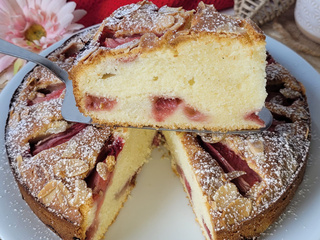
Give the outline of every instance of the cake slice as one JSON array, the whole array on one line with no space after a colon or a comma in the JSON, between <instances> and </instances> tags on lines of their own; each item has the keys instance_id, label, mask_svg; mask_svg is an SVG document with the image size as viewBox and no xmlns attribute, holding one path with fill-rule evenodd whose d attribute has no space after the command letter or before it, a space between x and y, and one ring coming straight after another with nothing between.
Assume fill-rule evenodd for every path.
<instances>
[{"instance_id":1,"label":"cake slice","mask_svg":"<svg viewBox=\"0 0 320 240\"><path fill-rule=\"evenodd\" d=\"M222 131L261 128L264 124L257 115L263 106L266 97L265 82L265 69L266 61L265 36L251 21L220 14L213 6L200 3L196 11L186 11L180 8L171 8L166 6L159 8L147 1L118 8L110 17L106 18L93 38L82 51L70 72L70 77L73 81L75 98L80 111L92 118L95 123L123 126L132 126L139 127L148 126L158 128L211 130Z\"/></svg>"},{"instance_id":2,"label":"cake slice","mask_svg":"<svg viewBox=\"0 0 320 240\"><path fill-rule=\"evenodd\" d=\"M254 239L267 229L280 215L293 197L302 180L307 163L307 157L310 144L310 117L303 86L292 77L289 72L280 65L273 62L267 66L268 80L267 86L268 94L266 105L274 116L273 125L267 131L258 134L226 135L216 135L206 134L201 136L189 133L163 132L166 142L172 156L172 167L179 177L184 187L204 236L207 240L234 239Z\"/></svg>"}]
</instances>

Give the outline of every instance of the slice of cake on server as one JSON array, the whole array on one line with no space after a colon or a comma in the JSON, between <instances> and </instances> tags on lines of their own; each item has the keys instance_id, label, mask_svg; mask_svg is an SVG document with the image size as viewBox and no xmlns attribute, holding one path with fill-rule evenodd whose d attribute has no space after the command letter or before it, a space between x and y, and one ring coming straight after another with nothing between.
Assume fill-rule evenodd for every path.
<instances>
[{"instance_id":1,"label":"slice of cake on server","mask_svg":"<svg viewBox=\"0 0 320 240\"><path fill-rule=\"evenodd\" d=\"M158 7L147 1L121 7L104 21L95 35L83 50L78 58L77 63L70 71L70 77L73 81L75 98L80 111L89 116L97 123L113 125L142 127L147 126L158 128L211 130L222 131L261 128L264 124L257 115L263 106L266 96L265 83L265 71L266 61L265 36L251 21L219 14L213 6L200 3L196 11L186 11L181 8Z\"/></svg>"}]
</instances>

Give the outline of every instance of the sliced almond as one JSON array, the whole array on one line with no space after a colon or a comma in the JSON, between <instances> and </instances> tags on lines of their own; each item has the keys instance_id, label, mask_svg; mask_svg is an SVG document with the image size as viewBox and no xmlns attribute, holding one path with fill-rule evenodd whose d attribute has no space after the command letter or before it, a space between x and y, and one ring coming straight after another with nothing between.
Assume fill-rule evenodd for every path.
<instances>
[{"instance_id":1,"label":"sliced almond","mask_svg":"<svg viewBox=\"0 0 320 240\"><path fill-rule=\"evenodd\" d=\"M92 191L89 187L88 189L86 182L83 180L76 180L75 183L75 191L74 196L69 202L70 206L77 207L78 207L85 203L88 199L92 197Z\"/></svg>"},{"instance_id":2,"label":"sliced almond","mask_svg":"<svg viewBox=\"0 0 320 240\"><path fill-rule=\"evenodd\" d=\"M57 189L57 184L58 186L59 181L55 180L51 180L53 181L48 182L40 191L37 196L45 205L47 205L51 202L52 202L55 197Z\"/></svg>"},{"instance_id":3,"label":"sliced almond","mask_svg":"<svg viewBox=\"0 0 320 240\"><path fill-rule=\"evenodd\" d=\"M67 129L68 125L69 124L65 121L61 120L59 121L55 121L51 123L45 134L53 134L63 132Z\"/></svg>"},{"instance_id":4,"label":"sliced almond","mask_svg":"<svg viewBox=\"0 0 320 240\"><path fill-rule=\"evenodd\" d=\"M237 199L230 203L224 211L222 215L223 222L227 225L232 225L250 216L250 214L252 210L252 205L251 200L247 198L241 197L242 198L237 198Z\"/></svg>"},{"instance_id":5,"label":"sliced almond","mask_svg":"<svg viewBox=\"0 0 320 240\"><path fill-rule=\"evenodd\" d=\"M233 201L237 198L241 196L237 188L234 184L229 182L229 183L226 184L220 187L216 192L213 197L213 199L215 203L217 208L222 209L223 209L226 207Z\"/></svg>"},{"instance_id":6,"label":"sliced almond","mask_svg":"<svg viewBox=\"0 0 320 240\"><path fill-rule=\"evenodd\" d=\"M21 111L20 116L20 118L23 119L28 117L30 112L29 108L25 108Z\"/></svg>"},{"instance_id":7,"label":"sliced almond","mask_svg":"<svg viewBox=\"0 0 320 240\"><path fill-rule=\"evenodd\" d=\"M237 178L246 174L246 172L242 171L233 171L231 172L230 172L222 174L221 179L223 180L221 181L228 182L232 181L232 180Z\"/></svg>"},{"instance_id":8,"label":"sliced almond","mask_svg":"<svg viewBox=\"0 0 320 240\"><path fill-rule=\"evenodd\" d=\"M57 186L57 187L56 195L58 200L61 204L70 205L67 203L71 200L72 196L70 192L66 186L61 182L59 182Z\"/></svg>"},{"instance_id":9,"label":"sliced almond","mask_svg":"<svg viewBox=\"0 0 320 240\"><path fill-rule=\"evenodd\" d=\"M18 123L19 125L20 119L21 121L20 115L19 113L15 111L11 111L10 114L9 122L8 123L11 128L13 128L17 127Z\"/></svg>"},{"instance_id":10,"label":"sliced almond","mask_svg":"<svg viewBox=\"0 0 320 240\"><path fill-rule=\"evenodd\" d=\"M204 133L200 134L202 140L209 143L216 143L221 141L225 139L226 138L226 134L215 134Z\"/></svg>"},{"instance_id":11,"label":"sliced almond","mask_svg":"<svg viewBox=\"0 0 320 240\"><path fill-rule=\"evenodd\" d=\"M264 153L264 143L262 141L258 140L256 141L249 141L248 144L249 149L254 156L260 155Z\"/></svg>"},{"instance_id":12,"label":"sliced almond","mask_svg":"<svg viewBox=\"0 0 320 240\"><path fill-rule=\"evenodd\" d=\"M111 172L113 171L115 166L116 162L115 156L111 155L109 155L109 157L108 155L106 159L107 169L110 173Z\"/></svg>"},{"instance_id":13,"label":"sliced almond","mask_svg":"<svg viewBox=\"0 0 320 240\"><path fill-rule=\"evenodd\" d=\"M20 155L18 155L16 159L18 168L20 168L22 164L23 160L22 156Z\"/></svg>"},{"instance_id":14,"label":"sliced almond","mask_svg":"<svg viewBox=\"0 0 320 240\"><path fill-rule=\"evenodd\" d=\"M54 167L54 171L55 175L63 178L68 177L73 177L78 176L85 173L89 170L89 165L85 161L78 159L61 159Z\"/></svg>"},{"instance_id":15,"label":"sliced almond","mask_svg":"<svg viewBox=\"0 0 320 240\"><path fill-rule=\"evenodd\" d=\"M73 153L76 153L77 151L78 144L73 140L71 139L68 143L65 150L62 154L61 157L64 158L72 158Z\"/></svg>"},{"instance_id":16,"label":"sliced almond","mask_svg":"<svg viewBox=\"0 0 320 240\"><path fill-rule=\"evenodd\" d=\"M68 201L71 200L72 196L70 192L66 186L60 181L56 180L52 180L45 185L37 195L40 200L46 205L48 205L54 201L58 201L60 205L68 205Z\"/></svg>"},{"instance_id":17,"label":"sliced almond","mask_svg":"<svg viewBox=\"0 0 320 240\"><path fill-rule=\"evenodd\" d=\"M109 176L108 168L107 164L103 162L99 162L96 166L96 170L100 176L103 180L107 180L108 174Z\"/></svg>"}]
</instances>

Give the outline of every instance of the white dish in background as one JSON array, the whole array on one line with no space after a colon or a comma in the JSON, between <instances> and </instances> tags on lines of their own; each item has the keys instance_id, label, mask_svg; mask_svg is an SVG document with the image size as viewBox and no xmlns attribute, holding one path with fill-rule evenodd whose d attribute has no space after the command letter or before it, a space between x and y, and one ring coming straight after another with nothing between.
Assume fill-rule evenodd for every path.
<instances>
[{"instance_id":1,"label":"white dish in background","mask_svg":"<svg viewBox=\"0 0 320 240\"><path fill-rule=\"evenodd\" d=\"M145 165L137 179L137 184L128 200L124 206L115 222L110 228L106 235L106 239L127 240L161 239L172 240L182 239L187 240L204 239L179 180L172 171L168 159L161 159L162 153L155 150L149 163ZM320 97L320 74L297 54L282 44L268 37L267 42L267 49L275 59L290 71L306 88L312 119L312 141L308 164L305 177L294 198L280 219L274 224L262 235L261 239L302 239L315 240L320 238L319 222L320 218L320 183L319 179L320 161L320 113L319 109ZM27 64L9 83L0 95L0 236L1 240L32 239L60 239L34 215L26 203L22 199L10 169L4 145L4 135L7 116L11 98L15 90L19 86L23 76L33 68L34 64ZM43 55L47 54L62 44L60 42L45 50Z\"/></svg>"}]
</instances>

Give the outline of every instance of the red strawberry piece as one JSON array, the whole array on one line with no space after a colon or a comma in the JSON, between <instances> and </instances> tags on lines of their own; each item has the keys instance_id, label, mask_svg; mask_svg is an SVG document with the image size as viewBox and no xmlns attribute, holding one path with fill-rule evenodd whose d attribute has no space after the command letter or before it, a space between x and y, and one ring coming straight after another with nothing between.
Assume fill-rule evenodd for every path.
<instances>
[{"instance_id":1,"label":"red strawberry piece","mask_svg":"<svg viewBox=\"0 0 320 240\"><path fill-rule=\"evenodd\" d=\"M117 38L106 38L104 43L105 47L110 48L115 48L126 43L128 43L136 39L140 39L140 36L131 36L133 37Z\"/></svg>"},{"instance_id":2,"label":"red strawberry piece","mask_svg":"<svg viewBox=\"0 0 320 240\"><path fill-rule=\"evenodd\" d=\"M98 156L97 157L97 162L105 162L107 156L114 156L117 161L117 157L123 148L124 144L123 139L121 138L114 139L113 137L110 137L101 150ZM96 170L95 170L88 176L87 181L88 187L92 188L93 190L93 197L98 199L100 192L105 192L113 175L113 172L110 172L106 180L103 180Z\"/></svg>"},{"instance_id":3,"label":"red strawberry piece","mask_svg":"<svg viewBox=\"0 0 320 240\"><path fill-rule=\"evenodd\" d=\"M205 229L207 233L210 238L210 240L212 239L212 236L208 227L204 221L204 219L202 219L203 224Z\"/></svg>"},{"instance_id":4,"label":"red strawberry piece","mask_svg":"<svg viewBox=\"0 0 320 240\"><path fill-rule=\"evenodd\" d=\"M117 103L117 100L115 99L103 97L99 97L91 95L86 95L85 103L86 109L93 111L109 111L113 109Z\"/></svg>"},{"instance_id":5,"label":"red strawberry piece","mask_svg":"<svg viewBox=\"0 0 320 240\"><path fill-rule=\"evenodd\" d=\"M244 195L256 182L260 182L262 180L257 173L249 167L246 161L242 159L230 149L226 145L219 143L212 144L204 142L199 138L200 144L219 164L223 170L227 173L235 171L242 171L247 173L243 175L233 180L233 181L239 190L240 193Z\"/></svg>"},{"instance_id":6,"label":"red strawberry piece","mask_svg":"<svg viewBox=\"0 0 320 240\"><path fill-rule=\"evenodd\" d=\"M201 121L205 121L207 118L207 116L194 108L190 106L185 106L183 110L184 114L188 117L187 118L193 121L197 121L197 122Z\"/></svg>"},{"instance_id":7,"label":"red strawberry piece","mask_svg":"<svg viewBox=\"0 0 320 240\"><path fill-rule=\"evenodd\" d=\"M250 113L244 116L245 120L253 121L254 122L261 126L265 126L265 124L263 120L261 120L259 116L254 112L252 113Z\"/></svg>"},{"instance_id":8,"label":"red strawberry piece","mask_svg":"<svg viewBox=\"0 0 320 240\"><path fill-rule=\"evenodd\" d=\"M87 124L79 123L75 123L69 128L63 132L51 135L45 139L42 140L36 143L30 143L31 147L31 155L35 155L41 152L42 151L49 149L64 143L68 141L86 127L88 126Z\"/></svg>"},{"instance_id":9,"label":"red strawberry piece","mask_svg":"<svg viewBox=\"0 0 320 240\"><path fill-rule=\"evenodd\" d=\"M32 100L28 100L28 101L27 105L29 106L46 101L48 101L54 99L59 98L63 92L65 88L65 84L63 82L62 84L58 84L49 86L45 89L39 89L38 92L41 93L41 96L37 96L36 98Z\"/></svg>"},{"instance_id":10,"label":"red strawberry piece","mask_svg":"<svg viewBox=\"0 0 320 240\"><path fill-rule=\"evenodd\" d=\"M180 176L183 180L185 184L185 186L189 195L189 196L192 201L192 194L191 187L188 181L187 180L185 175L182 169L179 165L176 165L176 169Z\"/></svg>"},{"instance_id":11,"label":"red strawberry piece","mask_svg":"<svg viewBox=\"0 0 320 240\"><path fill-rule=\"evenodd\" d=\"M178 107L182 100L178 98L173 98L159 97L155 97L152 99L153 105L152 112L153 116L156 121L161 122L165 120L168 117L173 114Z\"/></svg>"}]
</instances>

